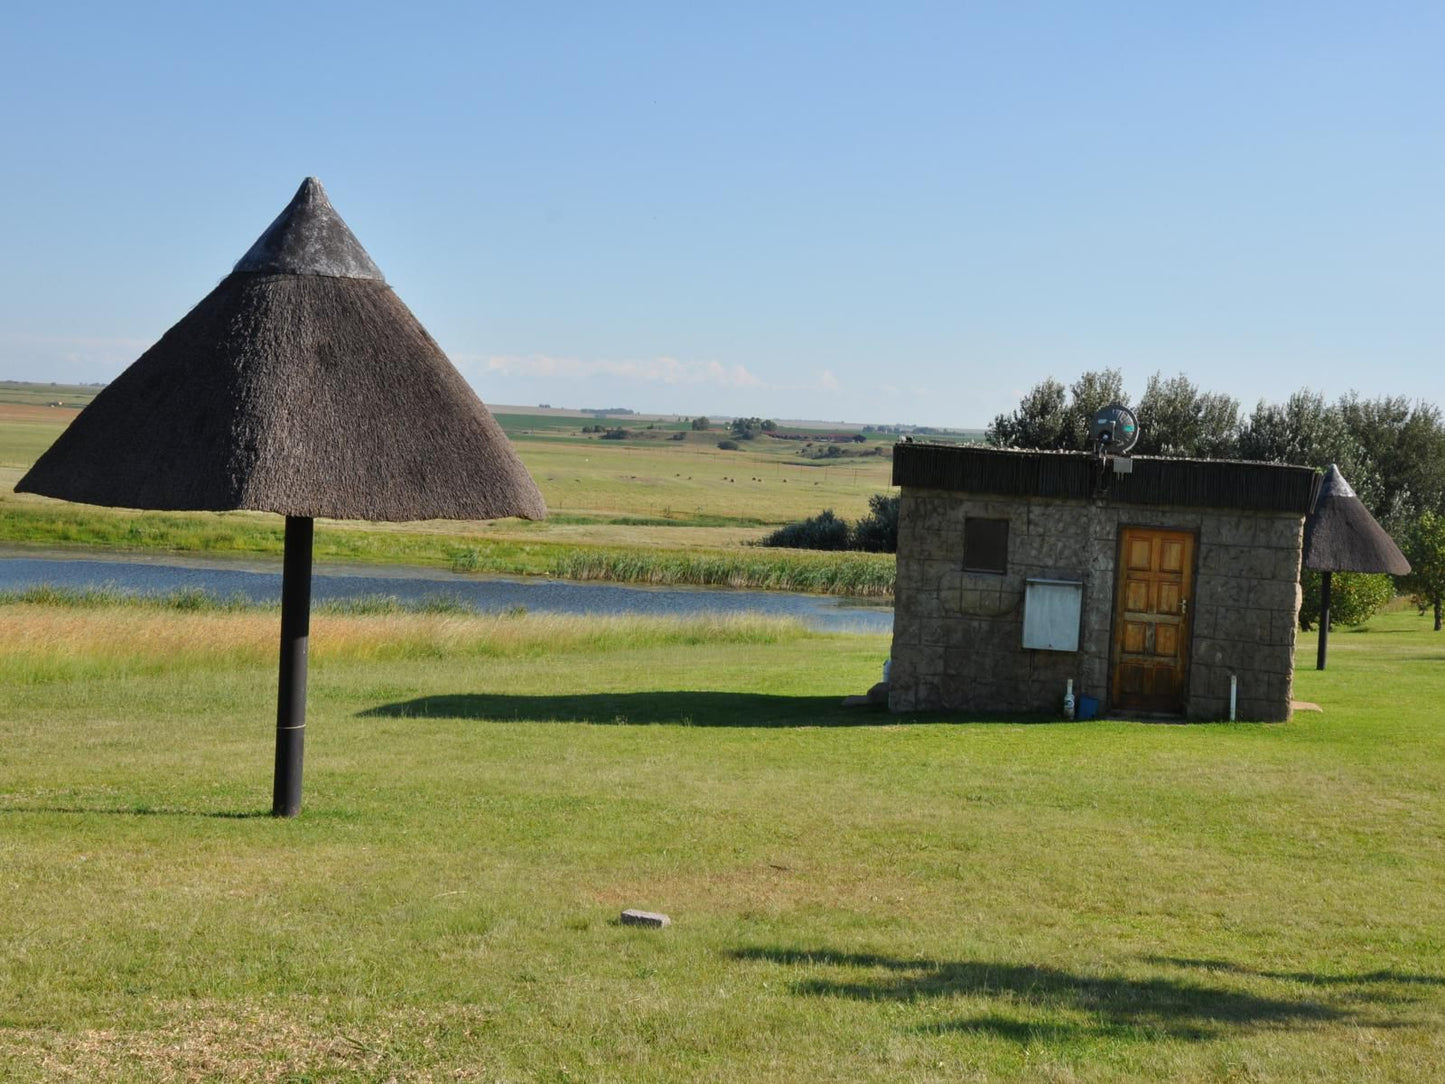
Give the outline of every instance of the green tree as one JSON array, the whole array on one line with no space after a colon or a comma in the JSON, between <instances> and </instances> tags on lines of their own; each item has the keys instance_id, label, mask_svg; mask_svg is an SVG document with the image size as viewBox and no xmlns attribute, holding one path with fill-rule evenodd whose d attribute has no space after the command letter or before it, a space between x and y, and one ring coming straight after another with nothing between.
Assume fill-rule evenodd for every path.
<instances>
[{"instance_id":1,"label":"green tree","mask_svg":"<svg viewBox=\"0 0 1445 1084\"><path fill-rule=\"evenodd\" d=\"M736 439L756 439L759 432L773 432L776 428L776 424L773 420L754 417L732 419L729 430Z\"/></svg>"},{"instance_id":2,"label":"green tree","mask_svg":"<svg viewBox=\"0 0 1445 1084\"><path fill-rule=\"evenodd\" d=\"M1411 572L1401 580L1402 585L1422 612L1433 607L1434 631L1442 630L1442 605L1445 601L1445 516L1427 510L1417 518L1405 534L1403 550L1411 565Z\"/></svg>"},{"instance_id":3,"label":"green tree","mask_svg":"<svg viewBox=\"0 0 1445 1084\"><path fill-rule=\"evenodd\" d=\"M1094 416L1100 408L1115 402L1127 405L1130 400L1122 385L1122 373L1116 369L1084 372L1069 388L1067 403L1063 384L1050 377L1034 387L1023 398L1018 409L1010 415L997 415L986 431L985 440L994 446L1052 450L1091 450L1090 427Z\"/></svg>"},{"instance_id":4,"label":"green tree","mask_svg":"<svg viewBox=\"0 0 1445 1084\"><path fill-rule=\"evenodd\" d=\"M1395 587L1392 577L1387 574L1334 572L1331 581L1330 628L1351 627L1365 624L1375 612L1395 597ZM1321 572L1305 569L1301 574L1302 597L1299 619L1300 627L1305 630L1313 628L1319 623L1321 604Z\"/></svg>"},{"instance_id":5,"label":"green tree","mask_svg":"<svg viewBox=\"0 0 1445 1084\"><path fill-rule=\"evenodd\" d=\"M1134 451L1140 454L1204 458L1230 458L1238 452L1239 404L1234 398L1220 393L1202 392L1183 373L1165 381L1157 371L1150 378L1137 410L1140 435Z\"/></svg>"},{"instance_id":6,"label":"green tree","mask_svg":"<svg viewBox=\"0 0 1445 1084\"><path fill-rule=\"evenodd\" d=\"M1128 393L1124 390L1122 372L1116 368L1094 371L1086 371L1070 386L1070 400L1067 416L1070 447L1082 450L1092 450L1094 445L1091 434L1092 420L1101 408L1116 403L1127 406L1130 402Z\"/></svg>"},{"instance_id":7,"label":"green tree","mask_svg":"<svg viewBox=\"0 0 1445 1084\"><path fill-rule=\"evenodd\" d=\"M1050 376L1032 388L1023 398L1018 409L1009 415L998 415L986 429L985 440L991 445L1003 447L1053 449L1064 447L1068 426L1064 385Z\"/></svg>"},{"instance_id":8,"label":"green tree","mask_svg":"<svg viewBox=\"0 0 1445 1084\"><path fill-rule=\"evenodd\" d=\"M896 552L897 546L899 508L899 496L879 492L869 498L869 514L857 522L852 529L852 549L869 552Z\"/></svg>"},{"instance_id":9,"label":"green tree","mask_svg":"<svg viewBox=\"0 0 1445 1084\"><path fill-rule=\"evenodd\" d=\"M1360 481L1346 474L1364 503L1386 528L1404 533L1423 510L1445 511L1445 431L1437 407L1421 402L1413 404L1401 396L1362 400L1353 392L1339 400L1337 407L1343 424L1360 452Z\"/></svg>"},{"instance_id":10,"label":"green tree","mask_svg":"<svg viewBox=\"0 0 1445 1084\"><path fill-rule=\"evenodd\" d=\"M1348 429L1338 408L1324 400L1323 396L1308 389L1300 389L1283 404L1274 404L1261 400L1242 427L1239 440L1239 452L1244 459L1309 466L1322 469L1335 462L1359 494L1364 480L1361 450ZM1360 494L1368 507L1371 503Z\"/></svg>"},{"instance_id":11,"label":"green tree","mask_svg":"<svg viewBox=\"0 0 1445 1084\"><path fill-rule=\"evenodd\" d=\"M708 417L704 416L699 416L691 420L691 431L705 431L710 428L710 421Z\"/></svg>"}]
</instances>

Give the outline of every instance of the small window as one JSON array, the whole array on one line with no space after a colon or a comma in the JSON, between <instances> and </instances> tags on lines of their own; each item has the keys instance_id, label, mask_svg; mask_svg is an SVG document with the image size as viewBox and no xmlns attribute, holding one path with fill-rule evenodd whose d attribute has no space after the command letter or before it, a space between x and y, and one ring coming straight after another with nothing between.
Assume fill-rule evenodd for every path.
<instances>
[{"instance_id":1,"label":"small window","mask_svg":"<svg viewBox=\"0 0 1445 1084\"><path fill-rule=\"evenodd\" d=\"M1005 519L991 519L966 517L964 528L964 551L963 566L965 571L982 572L1001 574L1007 571L1007 558L1009 521Z\"/></svg>"}]
</instances>

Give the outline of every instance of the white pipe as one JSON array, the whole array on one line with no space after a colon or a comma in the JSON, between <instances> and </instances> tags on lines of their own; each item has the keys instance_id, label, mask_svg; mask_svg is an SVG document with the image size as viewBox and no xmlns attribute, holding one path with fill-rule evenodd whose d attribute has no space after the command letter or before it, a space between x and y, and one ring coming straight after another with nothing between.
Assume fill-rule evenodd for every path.
<instances>
[{"instance_id":1,"label":"white pipe","mask_svg":"<svg viewBox=\"0 0 1445 1084\"><path fill-rule=\"evenodd\" d=\"M1236 721L1237 694L1237 676L1231 672L1230 681L1229 720Z\"/></svg>"},{"instance_id":2,"label":"white pipe","mask_svg":"<svg viewBox=\"0 0 1445 1084\"><path fill-rule=\"evenodd\" d=\"M1065 718L1072 720L1075 716L1075 699L1073 689L1073 680L1067 678L1067 686L1063 704L1063 711Z\"/></svg>"}]
</instances>

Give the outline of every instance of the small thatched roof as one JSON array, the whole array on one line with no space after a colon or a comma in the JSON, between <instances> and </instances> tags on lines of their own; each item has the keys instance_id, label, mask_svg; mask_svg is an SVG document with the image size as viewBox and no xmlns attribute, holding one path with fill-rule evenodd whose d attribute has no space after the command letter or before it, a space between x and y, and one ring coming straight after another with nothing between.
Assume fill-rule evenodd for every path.
<instances>
[{"instance_id":1,"label":"small thatched roof","mask_svg":"<svg viewBox=\"0 0 1445 1084\"><path fill-rule=\"evenodd\" d=\"M1401 576L1410 572L1410 565L1394 541L1377 522L1356 495L1336 466L1332 464L1322 482L1314 508L1305 521L1303 567L1319 571L1386 572Z\"/></svg>"},{"instance_id":2,"label":"small thatched roof","mask_svg":"<svg viewBox=\"0 0 1445 1084\"><path fill-rule=\"evenodd\" d=\"M253 509L299 516L377 520L541 518L547 514L542 497L495 419L396 294L329 202L319 182L310 177L288 206L219 285L92 401L15 488L81 503L149 509L196 510Z\"/></svg>"}]
</instances>

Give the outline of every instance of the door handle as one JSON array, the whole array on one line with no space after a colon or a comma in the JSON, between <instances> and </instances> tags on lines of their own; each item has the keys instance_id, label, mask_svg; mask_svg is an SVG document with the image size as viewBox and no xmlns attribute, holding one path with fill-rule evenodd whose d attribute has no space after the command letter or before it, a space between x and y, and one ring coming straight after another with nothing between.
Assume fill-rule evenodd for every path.
<instances>
[{"instance_id":1,"label":"door handle","mask_svg":"<svg viewBox=\"0 0 1445 1084\"><path fill-rule=\"evenodd\" d=\"M1184 599L1181 599L1180 606L1180 616L1187 615L1188 609L1188 598Z\"/></svg>"}]
</instances>

